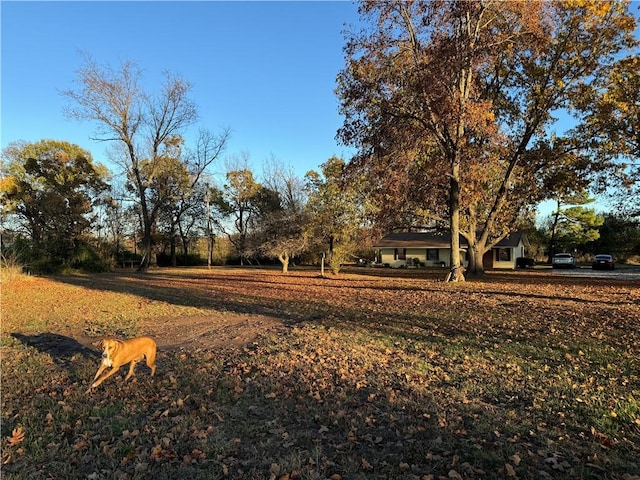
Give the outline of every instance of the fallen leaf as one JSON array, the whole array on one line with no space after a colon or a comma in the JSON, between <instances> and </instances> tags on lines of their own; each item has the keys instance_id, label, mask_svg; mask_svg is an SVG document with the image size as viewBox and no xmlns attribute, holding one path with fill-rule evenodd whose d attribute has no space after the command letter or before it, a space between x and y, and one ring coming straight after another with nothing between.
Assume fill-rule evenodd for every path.
<instances>
[{"instance_id":1,"label":"fallen leaf","mask_svg":"<svg viewBox=\"0 0 640 480\"><path fill-rule=\"evenodd\" d=\"M462 476L456 471L452 469L448 473L448 478L456 480L463 480Z\"/></svg>"},{"instance_id":2,"label":"fallen leaf","mask_svg":"<svg viewBox=\"0 0 640 480\"><path fill-rule=\"evenodd\" d=\"M23 427L18 427L14 429L13 428L12 435L8 437L7 436L7 440L10 446L16 446L18 445L24 440L25 434L22 428Z\"/></svg>"}]
</instances>

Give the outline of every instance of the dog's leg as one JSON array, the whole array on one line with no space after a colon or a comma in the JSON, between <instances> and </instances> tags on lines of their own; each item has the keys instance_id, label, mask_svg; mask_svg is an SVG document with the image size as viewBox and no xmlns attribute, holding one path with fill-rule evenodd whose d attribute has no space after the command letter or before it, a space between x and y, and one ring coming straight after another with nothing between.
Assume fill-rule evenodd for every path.
<instances>
[{"instance_id":1,"label":"dog's leg","mask_svg":"<svg viewBox=\"0 0 640 480\"><path fill-rule=\"evenodd\" d=\"M113 368L99 379L92 384L90 388L94 388L98 386L105 380L111 376L118 372L121 365L113 365Z\"/></svg>"},{"instance_id":2,"label":"dog's leg","mask_svg":"<svg viewBox=\"0 0 640 480\"><path fill-rule=\"evenodd\" d=\"M105 363L101 363L101 364L93 380L95 381L102 373L106 369L108 365Z\"/></svg>"},{"instance_id":3,"label":"dog's leg","mask_svg":"<svg viewBox=\"0 0 640 480\"><path fill-rule=\"evenodd\" d=\"M124 380L125 381L127 381L130 377L134 375L134 368L138 360L136 359L135 359L131 361L129 371L127 375Z\"/></svg>"},{"instance_id":4,"label":"dog's leg","mask_svg":"<svg viewBox=\"0 0 640 480\"><path fill-rule=\"evenodd\" d=\"M156 368L155 361L156 355L156 351L155 349L151 351L150 351L148 355L146 355L146 362L147 366L151 369L151 376L154 376Z\"/></svg>"}]
</instances>

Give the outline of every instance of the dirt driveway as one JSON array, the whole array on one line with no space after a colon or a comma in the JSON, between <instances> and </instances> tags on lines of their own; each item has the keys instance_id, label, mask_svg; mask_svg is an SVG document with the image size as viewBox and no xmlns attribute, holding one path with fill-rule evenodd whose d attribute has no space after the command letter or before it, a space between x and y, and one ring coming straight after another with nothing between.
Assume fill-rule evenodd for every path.
<instances>
[{"instance_id":1,"label":"dirt driveway","mask_svg":"<svg viewBox=\"0 0 640 480\"><path fill-rule=\"evenodd\" d=\"M282 319L263 315L251 315L226 312L212 315L178 317L170 322L165 319L145 319L142 323L141 328L147 334L157 339L159 348L169 351L175 351L183 349L213 349L218 350L231 347L236 347L249 344L260 337L286 328L285 324Z\"/></svg>"}]
</instances>

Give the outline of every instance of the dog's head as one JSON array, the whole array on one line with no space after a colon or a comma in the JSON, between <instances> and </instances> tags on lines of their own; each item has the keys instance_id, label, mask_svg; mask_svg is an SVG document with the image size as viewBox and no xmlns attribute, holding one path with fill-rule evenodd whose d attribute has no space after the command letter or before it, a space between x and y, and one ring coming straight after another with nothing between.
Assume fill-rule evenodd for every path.
<instances>
[{"instance_id":1,"label":"dog's head","mask_svg":"<svg viewBox=\"0 0 640 480\"><path fill-rule=\"evenodd\" d=\"M113 354L118 347L120 341L113 339L104 339L98 344L102 350L102 358L107 359L112 358Z\"/></svg>"}]
</instances>

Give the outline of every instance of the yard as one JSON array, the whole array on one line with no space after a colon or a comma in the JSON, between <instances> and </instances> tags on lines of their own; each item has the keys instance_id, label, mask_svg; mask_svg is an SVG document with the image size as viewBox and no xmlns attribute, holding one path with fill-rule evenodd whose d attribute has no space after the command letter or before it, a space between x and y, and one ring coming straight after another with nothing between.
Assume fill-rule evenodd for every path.
<instances>
[{"instance_id":1,"label":"yard","mask_svg":"<svg viewBox=\"0 0 640 480\"><path fill-rule=\"evenodd\" d=\"M48 278L20 276L2 284L2 426L2 478L7 479L420 479L640 479L640 281L551 275L546 271L491 272L485 277L458 284L442 283L442 270L355 269L323 279L315 271L294 270L287 275L270 269L213 268L209 269L160 269L141 274L130 272ZM146 365L139 364L133 381L123 384L125 369L85 395L101 359L95 343L105 336L153 335L159 346L157 375L151 379Z\"/></svg>"}]
</instances>

